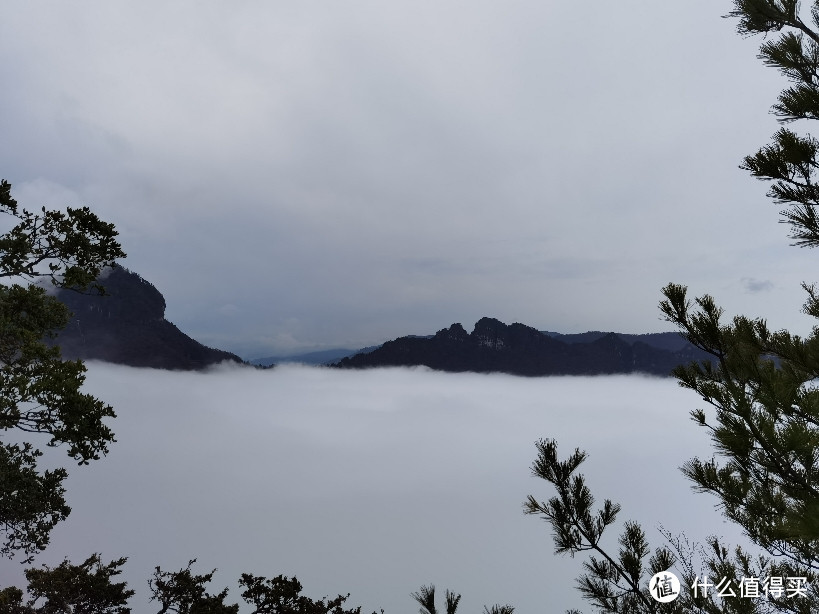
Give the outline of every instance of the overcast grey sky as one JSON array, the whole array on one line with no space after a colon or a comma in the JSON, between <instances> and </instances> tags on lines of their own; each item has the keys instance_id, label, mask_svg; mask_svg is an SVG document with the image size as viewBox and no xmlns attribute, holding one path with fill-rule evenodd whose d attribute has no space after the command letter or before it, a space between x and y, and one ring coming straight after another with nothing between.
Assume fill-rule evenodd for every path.
<instances>
[{"instance_id":1,"label":"overcast grey sky","mask_svg":"<svg viewBox=\"0 0 819 614\"><path fill-rule=\"evenodd\" d=\"M168 300L167 318L199 340L249 357L332 346L360 347L405 334L431 333L457 321L469 328L482 315L568 333L596 329L635 332L670 330L657 311L661 287L671 280L714 295L729 312L767 317L773 326L808 331L812 323L801 313L801 280L814 281L815 254L792 247L763 186L736 167L743 156L766 144L778 125L768 111L784 81L755 58L758 40L740 38L726 18L730 1L698 0L683 2L428 1L266 2L171 1L42 3L8 0L0 27L0 175L11 182L17 199L28 208L86 204L118 227L128 257L124 264L155 284Z\"/></svg>"},{"instance_id":2,"label":"overcast grey sky","mask_svg":"<svg viewBox=\"0 0 819 614\"><path fill-rule=\"evenodd\" d=\"M590 454L582 469L599 504L607 497L623 505L615 528L603 541L613 551L625 520L641 522L652 548L666 544L657 527L700 541L715 533L729 544L748 544L736 525L725 523L713 496L694 493L677 468L693 456L712 457L707 431L688 419L699 398L670 379L635 376L524 378L505 375L451 374L418 369L348 371L284 366L268 372L225 366L212 373L179 373L91 363L86 390L112 404L118 416L111 424L117 439L106 458L81 468L68 461L67 500L73 513L54 529L51 545L35 562L55 566L67 557L76 564L97 551L107 560L129 557L122 576L137 593L131 604L135 614L149 613L147 582L155 566L177 571L196 556L198 574L219 568L213 589L231 588L230 602L240 601L237 580L242 572L269 577L297 575L310 598L352 593L348 605L389 613L418 612L408 594L429 582L464 594L459 612L478 613L485 605L511 603L519 614L558 612L584 605L573 584L586 557L555 557L550 528L541 518L523 515L522 504L529 494L548 501L555 489L530 474L538 438L556 438L563 458L578 446ZM24 582L19 562L0 559L0 586ZM45 449L45 460L66 464L65 449Z\"/></svg>"}]
</instances>

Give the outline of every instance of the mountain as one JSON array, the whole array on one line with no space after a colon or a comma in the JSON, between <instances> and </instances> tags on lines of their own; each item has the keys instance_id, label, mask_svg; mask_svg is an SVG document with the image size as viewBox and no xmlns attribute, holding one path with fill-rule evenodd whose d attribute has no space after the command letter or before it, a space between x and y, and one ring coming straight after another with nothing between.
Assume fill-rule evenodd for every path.
<instances>
[{"instance_id":1,"label":"mountain","mask_svg":"<svg viewBox=\"0 0 819 614\"><path fill-rule=\"evenodd\" d=\"M164 318L166 305L164 297L152 284L133 272L118 265L99 281L105 287L105 295L101 296L92 289L89 294L67 290L59 290L56 297L67 306L73 315L67 327L50 343L59 345L65 358L93 359L132 366L180 370L196 370L224 361L244 362L233 353L207 347L186 335Z\"/></svg>"},{"instance_id":2,"label":"mountain","mask_svg":"<svg viewBox=\"0 0 819 614\"><path fill-rule=\"evenodd\" d=\"M674 332L665 332L661 333L633 334L615 333L618 337L631 344L638 341L653 347L670 351L680 351L690 344L680 333ZM549 336L558 339L567 343L587 343L595 341L611 333L599 331L590 331L585 333L573 334L567 334L545 331L540 331Z\"/></svg>"},{"instance_id":3,"label":"mountain","mask_svg":"<svg viewBox=\"0 0 819 614\"><path fill-rule=\"evenodd\" d=\"M500 372L526 376L615 374L639 372L667 376L675 366L695 360L706 360L708 356L694 347L676 333L663 333L655 335L621 335L614 333L592 332L579 335L561 335L557 333L545 333L519 323L507 325L495 319L483 317L469 334L459 322L429 337L402 337L386 343L371 352L342 359L333 366L340 368L357 368L424 365L433 369L452 372Z\"/></svg>"}]
</instances>

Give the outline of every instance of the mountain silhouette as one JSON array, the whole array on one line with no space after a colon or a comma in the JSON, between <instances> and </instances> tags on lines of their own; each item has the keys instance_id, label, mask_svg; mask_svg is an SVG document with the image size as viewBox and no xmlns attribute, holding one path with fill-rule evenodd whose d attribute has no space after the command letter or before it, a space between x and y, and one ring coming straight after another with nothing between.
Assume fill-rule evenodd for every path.
<instances>
[{"instance_id":1,"label":"mountain silhouette","mask_svg":"<svg viewBox=\"0 0 819 614\"><path fill-rule=\"evenodd\" d=\"M583 375L639 373L667 376L675 366L697 360L707 360L709 356L693 346L677 333L662 333L647 335L621 335L614 333L592 332L576 335L543 332L519 323L507 325L494 318L483 317L469 334L459 322L428 337L402 337L385 343L377 349L345 358L332 366L339 368L365 368L395 366L426 366L433 369L452 372L498 372L528 376L555 375Z\"/></svg>"},{"instance_id":2,"label":"mountain silhouette","mask_svg":"<svg viewBox=\"0 0 819 614\"><path fill-rule=\"evenodd\" d=\"M58 334L57 338L48 342L60 346L63 357L71 359L100 360L129 366L179 370L197 370L222 361L244 362L234 354L205 346L186 335L164 317L166 304L163 296L149 281L118 265L99 280L106 292L102 296L92 289L85 293L62 289L57 292L57 298L67 306L73 315L67 327Z\"/></svg>"}]
</instances>

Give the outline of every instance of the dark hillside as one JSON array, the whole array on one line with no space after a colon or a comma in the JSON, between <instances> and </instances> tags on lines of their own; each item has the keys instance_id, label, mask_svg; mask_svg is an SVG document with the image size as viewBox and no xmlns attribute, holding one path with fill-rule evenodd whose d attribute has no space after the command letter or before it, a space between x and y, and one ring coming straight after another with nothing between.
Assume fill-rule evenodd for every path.
<instances>
[{"instance_id":1,"label":"dark hillside","mask_svg":"<svg viewBox=\"0 0 819 614\"><path fill-rule=\"evenodd\" d=\"M429 337L402 337L386 343L371 352L344 358L334 366L341 368L357 368L422 365L439 370L455 372L499 372L529 376L552 375L583 375L629 373L637 372L667 376L675 366L706 357L674 332L659 334L670 336L657 338L653 335L620 335L613 333L591 332L578 335L561 335L554 333L542 333L534 328L517 323L507 325L495 319L484 317L476 323L472 333L468 333L459 322ZM658 341L680 349L672 351L655 346Z\"/></svg>"},{"instance_id":2,"label":"dark hillside","mask_svg":"<svg viewBox=\"0 0 819 614\"><path fill-rule=\"evenodd\" d=\"M73 316L68 326L62 331L54 342L60 345L64 358L93 359L132 366L182 370L196 370L224 360L242 362L239 357L231 353L207 347L186 335L164 318L166 304L163 296L152 284L133 272L118 266L100 281L107 292L103 297L95 293L83 294L67 290L58 291L57 298L67 305Z\"/></svg>"}]
</instances>

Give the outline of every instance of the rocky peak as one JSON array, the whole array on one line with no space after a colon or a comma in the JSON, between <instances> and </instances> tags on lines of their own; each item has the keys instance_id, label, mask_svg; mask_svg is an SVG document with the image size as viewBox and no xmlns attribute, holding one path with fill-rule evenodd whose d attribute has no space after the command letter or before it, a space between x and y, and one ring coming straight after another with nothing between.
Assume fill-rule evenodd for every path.
<instances>
[{"instance_id":1,"label":"rocky peak","mask_svg":"<svg viewBox=\"0 0 819 614\"><path fill-rule=\"evenodd\" d=\"M60 290L56 297L67 306L73 315L68 325L52 343L59 345L65 358L93 359L132 366L189 370L200 369L223 360L242 362L239 357L228 352L207 347L186 335L164 318L166 301L157 288L137 274L122 267L116 267L99 281L106 291L104 296L92 290L88 293L80 293L69 290Z\"/></svg>"},{"instance_id":2,"label":"rocky peak","mask_svg":"<svg viewBox=\"0 0 819 614\"><path fill-rule=\"evenodd\" d=\"M434 338L438 340L444 341L465 342L469 340L469 335L460 323L454 323L447 329L442 329L437 332Z\"/></svg>"}]
</instances>

